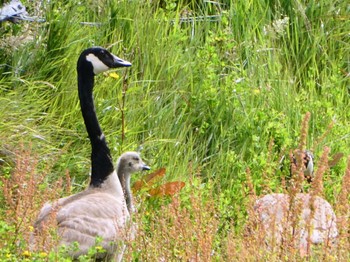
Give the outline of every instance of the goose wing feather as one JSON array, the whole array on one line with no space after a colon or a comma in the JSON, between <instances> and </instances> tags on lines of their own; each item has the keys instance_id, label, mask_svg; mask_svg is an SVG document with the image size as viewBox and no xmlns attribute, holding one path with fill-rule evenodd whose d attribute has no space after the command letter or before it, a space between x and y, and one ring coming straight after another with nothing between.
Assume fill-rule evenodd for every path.
<instances>
[{"instance_id":1,"label":"goose wing feather","mask_svg":"<svg viewBox=\"0 0 350 262\"><path fill-rule=\"evenodd\" d=\"M78 195L84 194L84 198L79 198L75 195L66 198L62 198L52 204L47 203L42 209L39 215L36 226L39 230L43 223L51 218L54 213L58 227L58 234L60 238L60 245L69 246L76 242L79 243L79 250L70 253L70 255L75 258L82 254L86 254L90 248L96 244L96 238L99 237L102 239L99 245L105 249L107 254L111 254L118 253L118 248L123 249L122 241L128 238L131 229L128 224L129 213L126 206L125 200L114 196L108 193L100 192L82 192Z\"/></svg>"}]
</instances>

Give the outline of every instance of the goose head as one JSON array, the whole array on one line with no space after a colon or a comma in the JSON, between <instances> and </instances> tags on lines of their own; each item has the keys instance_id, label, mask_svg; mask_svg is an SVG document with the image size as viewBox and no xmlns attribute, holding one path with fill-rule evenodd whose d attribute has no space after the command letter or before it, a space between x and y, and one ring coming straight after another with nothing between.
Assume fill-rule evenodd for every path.
<instances>
[{"instance_id":1,"label":"goose head","mask_svg":"<svg viewBox=\"0 0 350 262\"><path fill-rule=\"evenodd\" d=\"M304 165L304 175L308 182L311 182L312 180L314 168L314 157L311 151L306 150L302 151L298 150L293 155L293 165L297 166L297 160L295 154L299 155L302 154L302 162Z\"/></svg>"},{"instance_id":2,"label":"goose head","mask_svg":"<svg viewBox=\"0 0 350 262\"><path fill-rule=\"evenodd\" d=\"M81 54L78 60L77 67L78 72L84 70L85 74L97 75L98 74L106 71L112 68L125 67L130 67L131 63L116 56L111 53L105 49L101 47L93 47L84 50Z\"/></svg>"},{"instance_id":3,"label":"goose head","mask_svg":"<svg viewBox=\"0 0 350 262\"><path fill-rule=\"evenodd\" d=\"M150 170L150 167L145 164L138 153L136 152L127 152L122 154L118 160L117 164L118 174L119 176L123 175L130 174L145 170Z\"/></svg>"}]
</instances>

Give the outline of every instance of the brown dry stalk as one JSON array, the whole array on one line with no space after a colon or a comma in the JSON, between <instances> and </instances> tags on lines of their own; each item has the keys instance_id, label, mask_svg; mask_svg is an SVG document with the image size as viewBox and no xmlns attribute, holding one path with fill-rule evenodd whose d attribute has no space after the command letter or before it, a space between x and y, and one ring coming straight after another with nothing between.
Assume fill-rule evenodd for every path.
<instances>
[{"instance_id":1,"label":"brown dry stalk","mask_svg":"<svg viewBox=\"0 0 350 262\"><path fill-rule=\"evenodd\" d=\"M45 220L45 222L41 224L40 232L33 232L34 235L35 233L35 242L34 246L30 246L33 251L43 251L49 253L54 247L58 246L58 242L59 242L57 233L57 229L56 216L57 210L53 209L49 216L49 219Z\"/></svg>"},{"instance_id":2,"label":"brown dry stalk","mask_svg":"<svg viewBox=\"0 0 350 262\"><path fill-rule=\"evenodd\" d=\"M306 228L308 233L307 244L307 254L310 254L311 250L312 241L311 240L312 231L314 230L312 226L312 220L315 216L316 208L315 204L316 196L320 196L323 197L323 181L322 181L324 173L327 171L328 167L328 157L330 150L328 147L325 147L322 155L319 162L318 168L312 181L311 186L310 195L310 199L309 203L311 212L306 221Z\"/></svg>"},{"instance_id":3,"label":"brown dry stalk","mask_svg":"<svg viewBox=\"0 0 350 262\"><path fill-rule=\"evenodd\" d=\"M308 130L309 123L311 115L311 113L309 112L307 112L304 117L303 122L302 120L302 125L300 135L300 140L298 149L302 152L306 149L306 145Z\"/></svg>"},{"instance_id":4,"label":"brown dry stalk","mask_svg":"<svg viewBox=\"0 0 350 262\"><path fill-rule=\"evenodd\" d=\"M328 163L328 158L330 150L330 148L329 147L325 147L323 151L323 153L319 161L318 166L311 184L311 189L310 193L312 197L319 196L323 197L323 180L322 180L325 173L329 168Z\"/></svg>"},{"instance_id":5,"label":"brown dry stalk","mask_svg":"<svg viewBox=\"0 0 350 262\"><path fill-rule=\"evenodd\" d=\"M288 190L290 196L293 197L298 193L302 191L303 184L304 180L304 158L305 154L304 151L301 151L298 149L293 152L294 153L290 152L289 158L290 156L291 170L291 177L290 186ZM293 158L297 159L296 160L296 164L294 164L294 162Z\"/></svg>"},{"instance_id":6,"label":"brown dry stalk","mask_svg":"<svg viewBox=\"0 0 350 262\"><path fill-rule=\"evenodd\" d=\"M31 145L27 146L21 145L15 154L16 158L15 164L13 171L9 177L2 177L1 179L3 183L4 209L6 214L5 221L8 224L14 226L15 230L11 236L11 232L7 237L8 241L4 241L4 243L11 243L15 244L19 239L17 238L22 237L28 243L33 231L33 224L42 205L47 201L59 198L63 191L63 180L60 179L52 184L52 187L48 187L46 183L46 179L48 167L43 170L38 170L38 161L39 157L32 154ZM1 248L3 243L0 243L0 248ZM20 248L17 244L16 248ZM68 179L68 174L65 175Z\"/></svg>"},{"instance_id":7,"label":"brown dry stalk","mask_svg":"<svg viewBox=\"0 0 350 262\"><path fill-rule=\"evenodd\" d=\"M258 198L252 181L251 172L249 168L246 168L246 180L245 185L248 190L246 197L248 197L248 201L246 207L247 212L249 220L247 222L243 234L245 240L242 244L246 250L250 250L253 247L260 246L264 241L262 237L264 235L264 231L257 213L256 213L254 208L257 198ZM235 253L233 250L232 246L236 247L237 243L235 242L234 235L231 231L228 236L227 243L227 250L228 254L234 255Z\"/></svg>"},{"instance_id":8,"label":"brown dry stalk","mask_svg":"<svg viewBox=\"0 0 350 262\"><path fill-rule=\"evenodd\" d=\"M350 186L350 155L348 158L346 170L342 180L342 184L340 192L338 196L336 209L337 213L337 219L339 231L339 235L340 243L345 244L341 242L349 242L346 244L350 245L350 241L349 237L350 229L349 222L350 224L350 204L349 200Z\"/></svg>"},{"instance_id":9,"label":"brown dry stalk","mask_svg":"<svg viewBox=\"0 0 350 262\"><path fill-rule=\"evenodd\" d=\"M210 197L205 197L201 195L201 190L196 185L190 184L189 186L193 189L186 198L176 195L170 198L157 199L163 202L160 210L155 210L151 213L141 208L134 218L139 227L135 241L132 246L125 256L126 260L131 259L133 251L145 250L139 254L142 261L211 261L214 243L218 230L220 218L215 206L214 200ZM141 222L144 221L146 216L148 221L146 224ZM186 199L183 203L182 199Z\"/></svg>"},{"instance_id":10,"label":"brown dry stalk","mask_svg":"<svg viewBox=\"0 0 350 262\"><path fill-rule=\"evenodd\" d=\"M308 127L311 115L308 111L305 115L301 125L300 138L298 149L293 152L294 153L290 152L291 173L292 178L291 179L291 185L289 189L289 194L291 198L292 203L294 198L297 193L301 192L303 186L304 176L304 161L305 151L307 142ZM295 157L296 161L296 165L294 165L293 157Z\"/></svg>"},{"instance_id":11,"label":"brown dry stalk","mask_svg":"<svg viewBox=\"0 0 350 262\"><path fill-rule=\"evenodd\" d=\"M66 182L65 191L66 195L71 195L72 193L72 188L70 176L68 168L65 173L65 184Z\"/></svg>"}]
</instances>

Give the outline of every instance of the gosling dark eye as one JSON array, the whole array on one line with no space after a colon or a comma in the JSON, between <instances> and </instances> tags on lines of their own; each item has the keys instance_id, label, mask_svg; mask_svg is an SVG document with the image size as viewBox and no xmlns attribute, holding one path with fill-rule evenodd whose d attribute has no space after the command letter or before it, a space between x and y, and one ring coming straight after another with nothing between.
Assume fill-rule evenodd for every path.
<instances>
[{"instance_id":1,"label":"gosling dark eye","mask_svg":"<svg viewBox=\"0 0 350 262\"><path fill-rule=\"evenodd\" d=\"M138 161L139 161L139 158L138 157L134 157L133 160Z\"/></svg>"},{"instance_id":2,"label":"gosling dark eye","mask_svg":"<svg viewBox=\"0 0 350 262\"><path fill-rule=\"evenodd\" d=\"M130 162L127 164L131 167L132 166L132 162Z\"/></svg>"}]
</instances>

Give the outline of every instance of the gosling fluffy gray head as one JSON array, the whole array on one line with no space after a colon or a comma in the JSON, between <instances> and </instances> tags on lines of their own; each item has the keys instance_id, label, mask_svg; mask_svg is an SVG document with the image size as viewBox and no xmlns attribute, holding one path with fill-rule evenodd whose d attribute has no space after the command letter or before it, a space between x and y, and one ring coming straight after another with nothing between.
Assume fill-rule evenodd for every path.
<instances>
[{"instance_id":1,"label":"gosling fluffy gray head","mask_svg":"<svg viewBox=\"0 0 350 262\"><path fill-rule=\"evenodd\" d=\"M136 152L127 152L122 154L119 158L117 162L117 168L121 168L122 169L124 173L130 174L145 170L150 170L150 167L145 164L138 153ZM120 175L119 173L118 171L118 175Z\"/></svg>"},{"instance_id":2,"label":"gosling fluffy gray head","mask_svg":"<svg viewBox=\"0 0 350 262\"><path fill-rule=\"evenodd\" d=\"M124 195L129 213L133 213L135 210L132 199L132 193L130 187L130 180L131 174L141 171L146 170L150 170L150 167L145 164L138 153L136 152L126 152L120 156L117 162L117 171L118 177L123 189Z\"/></svg>"}]
</instances>

